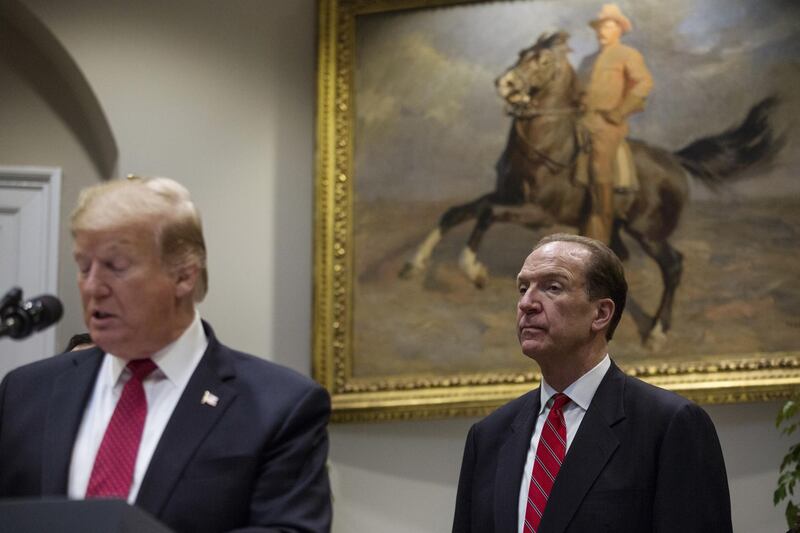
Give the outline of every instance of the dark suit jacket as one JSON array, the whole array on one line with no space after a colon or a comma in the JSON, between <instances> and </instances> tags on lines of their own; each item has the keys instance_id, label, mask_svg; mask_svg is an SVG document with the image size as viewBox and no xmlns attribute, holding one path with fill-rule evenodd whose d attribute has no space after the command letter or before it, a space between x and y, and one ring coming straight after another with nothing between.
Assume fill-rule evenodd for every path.
<instances>
[{"instance_id":1,"label":"dark suit jacket","mask_svg":"<svg viewBox=\"0 0 800 533\"><path fill-rule=\"evenodd\" d=\"M241 528L255 532L326 532L330 530L331 504L326 465L328 442L326 425L331 411L328 393L309 379L283 367L228 348L218 342L209 326L203 323L210 343L177 405L154 452L135 503L177 531L190 533L219 532ZM72 446L104 354L98 348L60 355L19 368L9 373L0 385L0 498L17 497L66 496ZM206 389L220 398L216 407L200 404Z\"/></svg>"},{"instance_id":2,"label":"dark suit jacket","mask_svg":"<svg viewBox=\"0 0 800 533\"><path fill-rule=\"evenodd\" d=\"M575 532L610 532L719 533L732 531L729 492L721 448L712 421L700 407L677 395L627 376L613 364L599 386L565 458L550 495L538 533ZM458 533L516 533L518 529L518 499L526 455L540 406L540 390L536 389L502 407L472 427L467 438L458 489L453 532Z\"/></svg>"}]
</instances>

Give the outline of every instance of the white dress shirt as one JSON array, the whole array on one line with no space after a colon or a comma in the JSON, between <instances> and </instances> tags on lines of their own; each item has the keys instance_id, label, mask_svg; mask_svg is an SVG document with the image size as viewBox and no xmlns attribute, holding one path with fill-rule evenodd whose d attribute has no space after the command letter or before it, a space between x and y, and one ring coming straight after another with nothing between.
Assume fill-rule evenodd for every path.
<instances>
[{"instance_id":1,"label":"white dress shirt","mask_svg":"<svg viewBox=\"0 0 800 533\"><path fill-rule=\"evenodd\" d=\"M127 500L130 504L135 501L142 480L158 442L190 378L205 352L208 343L197 311L193 321L178 339L153 355L152 360L159 366L143 382L148 409L140 445L134 469L132 484ZM95 459L105 432L125 384L132 375L126 368L127 362L107 352L100 367L93 391L85 410L72 452L68 484L68 496L73 499L81 499L85 496Z\"/></svg>"},{"instance_id":2,"label":"white dress shirt","mask_svg":"<svg viewBox=\"0 0 800 533\"><path fill-rule=\"evenodd\" d=\"M563 410L567 434L566 450L568 451L585 414L600 383L611 366L610 358L608 354L593 368L570 385L563 391L572 401L566 404ZM523 533L529 489L536 452L543 427L553 402L552 396L558 393L542 378L540 405L540 409L528 451L520 488L518 507L518 533Z\"/></svg>"}]
</instances>

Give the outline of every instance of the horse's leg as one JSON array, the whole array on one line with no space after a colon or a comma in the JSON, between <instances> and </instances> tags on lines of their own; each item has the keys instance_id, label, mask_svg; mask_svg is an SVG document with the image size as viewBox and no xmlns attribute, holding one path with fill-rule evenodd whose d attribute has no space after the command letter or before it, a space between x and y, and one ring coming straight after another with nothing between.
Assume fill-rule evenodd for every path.
<instances>
[{"instance_id":1,"label":"horse's leg","mask_svg":"<svg viewBox=\"0 0 800 533\"><path fill-rule=\"evenodd\" d=\"M431 231L417 248L413 257L405 263L399 274L400 278L409 278L424 271L435 247L447 231L460 224L476 217L483 206L487 204L493 193L482 196L470 202L449 208L441 217L436 228Z\"/></svg>"},{"instance_id":2,"label":"horse's leg","mask_svg":"<svg viewBox=\"0 0 800 533\"><path fill-rule=\"evenodd\" d=\"M618 218L614 223L609 246L615 253L621 261L626 261L629 257L629 252L621 237L621 229L623 224Z\"/></svg>"},{"instance_id":3,"label":"horse's leg","mask_svg":"<svg viewBox=\"0 0 800 533\"><path fill-rule=\"evenodd\" d=\"M477 260L477 252L484 236L495 220L494 214L491 204L487 203L482 206L475 225L466 245L462 251L459 258L459 265L462 270L477 288L483 288L488 278L488 268Z\"/></svg>"},{"instance_id":4,"label":"horse's leg","mask_svg":"<svg viewBox=\"0 0 800 533\"><path fill-rule=\"evenodd\" d=\"M676 291L681 279L683 258L682 254L674 248L665 240L656 241L645 237L632 231L631 233L644 250L644 251L656 261L660 270L664 287L659 306L654 316L650 330L644 340L646 345L655 350L659 349L666 340L666 333L671 327L672 308Z\"/></svg>"},{"instance_id":5,"label":"horse's leg","mask_svg":"<svg viewBox=\"0 0 800 533\"><path fill-rule=\"evenodd\" d=\"M553 216L535 204L529 204L509 206L487 203L480 212L475 226L469 238L467 245L462 251L459 260L460 267L471 281L479 288L483 288L488 277L488 270L484 264L477 260L477 253L484 236L494 222L514 223L532 229L536 229L547 226L552 226L557 222Z\"/></svg>"}]
</instances>

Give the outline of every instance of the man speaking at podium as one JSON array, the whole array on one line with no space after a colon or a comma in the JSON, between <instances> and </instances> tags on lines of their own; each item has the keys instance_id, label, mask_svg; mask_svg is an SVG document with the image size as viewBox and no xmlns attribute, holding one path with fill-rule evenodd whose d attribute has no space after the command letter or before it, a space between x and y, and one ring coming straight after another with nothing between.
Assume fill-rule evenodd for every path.
<instances>
[{"instance_id":1,"label":"man speaking at podium","mask_svg":"<svg viewBox=\"0 0 800 533\"><path fill-rule=\"evenodd\" d=\"M127 499L176 531L194 533L232 531L326 532L330 530L331 508L329 484L325 467L328 445L327 428L331 402L325 390L307 378L276 364L233 350L220 343L194 308L207 291L206 252L199 215L184 186L165 178L137 178L100 184L83 191L70 221L85 321L96 347L57 356L10 371L0 386L0 498L54 496Z\"/></svg>"}]
</instances>

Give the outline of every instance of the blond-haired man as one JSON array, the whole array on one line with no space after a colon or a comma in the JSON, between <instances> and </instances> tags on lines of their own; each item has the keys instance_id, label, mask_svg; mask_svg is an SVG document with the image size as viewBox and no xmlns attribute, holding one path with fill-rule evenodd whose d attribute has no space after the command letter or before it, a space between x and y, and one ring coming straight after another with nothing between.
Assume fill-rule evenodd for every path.
<instances>
[{"instance_id":1,"label":"blond-haired man","mask_svg":"<svg viewBox=\"0 0 800 533\"><path fill-rule=\"evenodd\" d=\"M207 292L206 251L199 215L186 189L172 179L156 178L114 181L84 190L72 217L72 231L84 317L95 348L64 354L11 371L0 385L0 497L67 496L71 498L117 497L143 508L177 532L197 533L235 530L329 532L331 515L329 487L325 466L330 403L326 390L295 372L222 345L194 308Z\"/></svg>"},{"instance_id":2,"label":"blond-haired man","mask_svg":"<svg viewBox=\"0 0 800 533\"><path fill-rule=\"evenodd\" d=\"M581 233L609 244L614 216L613 207L613 185L614 163L618 148L628 133L627 117L644 109L645 102L653 86L653 80L641 54L635 49L620 42L622 35L632 30L632 24L616 4L605 4L590 25L595 30L600 49L592 69L589 81L584 93L583 103L586 112L582 122L588 131L591 139L590 171L591 175L591 212Z\"/></svg>"}]
</instances>

